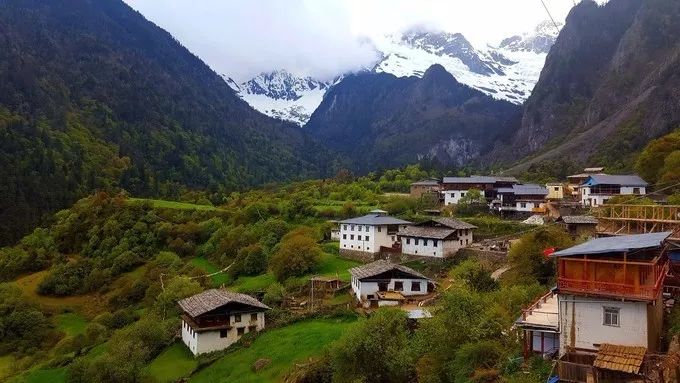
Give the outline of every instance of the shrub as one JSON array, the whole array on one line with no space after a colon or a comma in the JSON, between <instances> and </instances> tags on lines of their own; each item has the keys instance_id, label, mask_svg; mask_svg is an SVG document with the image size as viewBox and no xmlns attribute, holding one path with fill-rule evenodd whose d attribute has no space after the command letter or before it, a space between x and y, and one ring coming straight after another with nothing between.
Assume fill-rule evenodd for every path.
<instances>
[{"instance_id":1,"label":"shrub","mask_svg":"<svg viewBox=\"0 0 680 383\"><path fill-rule=\"evenodd\" d=\"M503 355L503 348L498 342L490 340L487 340L478 342L465 344L457 351L453 362L450 366L449 375L451 380L456 383L475 382L489 381L484 379L490 377L498 378L498 372L496 368Z\"/></svg>"},{"instance_id":2,"label":"shrub","mask_svg":"<svg viewBox=\"0 0 680 383\"><path fill-rule=\"evenodd\" d=\"M293 235L287 235L280 243L269 261L269 266L276 279L281 282L293 276L300 276L313 270L318 263L321 251L315 240L309 236L301 233L297 233Z\"/></svg>"}]
</instances>

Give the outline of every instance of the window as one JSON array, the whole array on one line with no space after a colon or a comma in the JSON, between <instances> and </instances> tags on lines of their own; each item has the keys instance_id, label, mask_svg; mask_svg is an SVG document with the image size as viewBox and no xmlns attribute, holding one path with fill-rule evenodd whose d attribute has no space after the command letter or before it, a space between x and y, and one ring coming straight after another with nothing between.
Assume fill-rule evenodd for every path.
<instances>
[{"instance_id":1,"label":"window","mask_svg":"<svg viewBox=\"0 0 680 383\"><path fill-rule=\"evenodd\" d=\"M414 241L415 241L415 245L419 245L419 239L416 238Z\"/></svg>"},{"instance_id":2,"label":"window","mask_svg":"<svg viewBox=\"0 0 680 383\"><path fill-rule=\"evenodd\" d=\"M362 231L363 230L363 226L361 225L359 225L357 229L359 230L357 231Z\"/></svg>"},{"instance_id":3,"label":"window","mask_svg":"<svg viewBox=\"0 0 680 383\"><path fill-rule=\"evenodd\" d=\"M258 315L257 313L253 313L252 315L251 313L251 321L257 321L258 319Z\"/></svg>"},{"instance_id":4,"label":"window","mask_svg":"<svg viewBox=\"0 0 680 383\"><path fill-rule=\"evenodd\" d=\"M640 194L640 188L638 187L634 187L633 190L633 194Z\"/></svg>"},{"instance_id":5,"label":"window","mask_svg":"<svg viewBox=\"0 0 680 383\"><path fill-rule=\"evenodd\" d=\"M526 208L527 204L525 202L521 202L523 203L520 203L521 208Z\"/></svg>"},{"instance_id":6,"label":"window","mask_svg":"<svg viewBox=\"0 0 680 383\"><path fill-rule=\"evenodd\" d=\"M381 226L377 226L377 231L380 232L381 232Z\"/></svg>"},{"instance_id":7,"label":"window","mask_svg":"<svg viewBox=\"0 0 680 383\"><path fill-rule=\"evenodd\" d=\"M347 235L345 234L343 234L343 239L347 240L345 239L347 239Z\"/></svg>"},{"instance_id":8,"label":"window","mask_svg":"<svg viewBox=\"0 0 680 383\"><path fill-rule=\"evenodd\" d=\"M399 281L395 281L394 284L394 290L397 291L403 291L403 282Z\"/></svg>"},{"instance_id":9,"label":"window","mask_svg":"<svg viewBox=\"0 0 680 383\"><path fill-rule=\"evenodd\" d=\"M429 240L425 239L423 241L424 246L427 246L428 245L428 241Z\"/></svg>"},{"instance_id":10,"label":"window","mask_svg":"<svg viewBox=\"0 0 680 383\"><path fill-rule=\"evenodd\" d=\"M433 240L433 247L437 247L438 245L438 240Z\"/></svg>"},{"instance_id":11,"label":"window","mask_svg":"<svg viewBox=\"0 0 680 383\"><path fill-rule=\"evenodd\" d=\"M351 225L351 231L354 231L355 229L355 225Z\"/></svg>"},{"instance_id":12,"label":"window","mask_svg":"<svg viewBox=\"0 0 680 383\"><path fill-rule=\"evenodd\" d=\"M365 236L365 241L369 241L369 239L370 241L369 236Z\"/></svg>"},{"instance_id":13,"label":"window","mask_svg":"<svg viewBox=\"0 0 680 383\"><path fill-rule=\"evenodd\" d=\"M410 244L410 238L406 238L406 244Z\"/></svg>"},{"instance_id":14,"label":"window","mask_svg":"<svg viewBox=\"0 0 680 383\"><path fill-rule=\"evenodd\" d=\"M455 198L455 193L451 193L450 196L451 198Z\"/></svg>"},{"instance_id":15,"label":"window","mask_svg":"<svg viewBox=\"0 0 680 383\"><path fill-rule=\"evenodd\" d=\"M237 329L237 334L238 336L242 336L245 332L245 328L243 327Z\"/></svg>"},{"instance_id":16,"label":"window","mask_svg":"<svg viewBox=\"0 0 680 383\"><path fill-rule=\"evenodd\" d=\"M620 309L611 307L603 307L603 316L604 314L603 323L604 325L609 326L619 327L620 323L619 319Z\"/></svg>"},{"instance_id":17,"label":"window","mask_svg":"<svg viewBox=\"0 0 680 383\"><path fill-rule=\"evenodd\" d=\"M354 235L352 235L354 234L350 235L350 239L353 240L354 240Z\"/></svg>"},{"instance_id":18,"label":"window","mask_svg":"<svg viewBox=\"0 0 680 383\"><path fill-rule=\"evenodd\" d=\"M234 317L234 322L236 323L240 323L241 321L241 314L235 314Z\"/></svg>"},{"instance_id":19,"label":"window","mask_svg":"<svg viewBox=\"0 0 680 383\"><path fill-rule=\"evenodd\" d=\"M464 192L459 193L461 194L461 197L465 196L466 193Z\"/></svg>"},{"instance_id":20,"label":"window","mask_svg":"<svg viewBox=\"0 0 680 383\"><path fill-rule=\"evenodd\" d=\"M220 338L226 338L228 335L228 330L224 329L222 330L220 330Z\"/></svg>"},{"instance_id":21,"label":"window","mask_svg":"<svg viewBox=\"0 0 680 383\"><path fill-rule=\"evenodd\" d=\"M559 191L559 187L555 186L557 187L554 187L554 191L557 191L555 192Z\"/></svg>"},{"instance_id":22,"label":"window","mask_svg":"<svg viewBox=\"0 0 680 383\"><path fill-rule=\"evenodd\" d=\"M421 286L420 282L412 282L411 287L411 291L421 291Z\"/></svg>"}]
</instances>

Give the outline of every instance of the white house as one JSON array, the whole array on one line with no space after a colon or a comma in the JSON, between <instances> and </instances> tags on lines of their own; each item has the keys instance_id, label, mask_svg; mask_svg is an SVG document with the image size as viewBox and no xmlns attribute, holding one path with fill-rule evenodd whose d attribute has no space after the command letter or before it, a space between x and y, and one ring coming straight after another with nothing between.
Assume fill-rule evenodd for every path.
<instances>
[{"instance_id":1,"label":"white house","mask_svg":"<svg viewBox=\"0 0 680 383\"><path fill-rule=\"evenodd\" d=\"M396 301L402 300L408 297L428 294L432 281L422 274L412 269L402 265L397 264L387 260L378 260L358 267L350 268L352 293L359 302L376 301L378 306L385 305L391 305Z\"/></svg>"},{"instance_id":2,"label":"white house","mask_svg":"<svg viewBox=\"0 0 680 383\"><path fill-rule=\"evenodd\" d=\"M444 198L444 205L457 204L463 196L467 194L469 190L474 189L479 190L485 198L489 200L495 197L495 189L503 187L510 187L518 182L514 177L475 176L467 177L444 177L440 186L441 192Z\"/></svg>"},{"instance_id":3,"label":"white house","mask_svg":"<svg viewBox=\"0 0 680 383\"><path fill-rule=\"evenodd\" d=\"M492 208L501 211L532 212L543 204L550 191L543 186L535 184L515 184L510 187L497 189L497 199L492 204Z\"/></svg>"},{"instance_id":4,"label":"white house","mask_svg":"<svg viewBox=\"0 0 680 383\"><path fill-rule=\"evenodd\" d=\"M645 195L648 183L642 179L637 175L616 175L596 174L588 177L579 187L579 192L582 205L587 207L590 206L594 207L603 205L611 198L618 195Z\"/></svg>"},{"instance_id":5,"label":"white house","mask_svg":"<svg viewBox=\"0 0 680 383\"><path fill-rule=\"evenodd\" d=\"M403 220L388 216L380 212L375 212L367 215L340 221L340 252L353 252L378 253L381 246L387 247L391 247L398 241L397 234L399 230L404 228L412 223Z\"/></svg>"},{"instance_id":6,"label":"white house","mask_svg":"<svg viewBox=\"0 0 680 383\"><path fill-rule=\"evenodd\" d=\"M467 246L473 242L472 232L477 227L468 223L452 218L434 218L434 219L415 225L407 227L399 231L398 236L400 240L403 254L434 257L441 258L451 256L456 253L459 249Z\"/></svg>"},{"instance_id":7,"label":"white house","mask_svg":"<svg viewBox=\"0 0 680 383\"><path fill-rule=\"evenodd\" d=\"M181 316L181 333L183 341L194 355L221 350L226 348L238 340L243 334L253 331L261 331L265 326L265 311L270 308L250 296L221 289L211 289L181 300L178 303L183 312Z\"/></svg>"}]
</instances>

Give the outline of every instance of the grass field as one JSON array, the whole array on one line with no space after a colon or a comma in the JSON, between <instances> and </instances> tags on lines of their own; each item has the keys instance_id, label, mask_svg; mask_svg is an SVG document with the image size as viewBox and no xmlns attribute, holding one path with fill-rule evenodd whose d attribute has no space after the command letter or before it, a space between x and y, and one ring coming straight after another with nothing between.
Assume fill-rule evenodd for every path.
<instances>
[{"instance_id":1,"label":"grass field","mask_svg":"<svg viewBox=\"0 0 680 383\"><path fill-rule=\"evenodd\" d=\"M315 274L326 276L338 276L341 280L346 282L350 280L350 275L348 269L360 265L359 262L324 253L321 257L318 269Z\"/></svg>"},{"instance_id":2,"label":"grass field","mask_svg":"<svg viewBox=\"0 0 680 383\"><path fill-rule=\"evenodd\" d=\"M202 270L208 274L214 273L219 270L216 266L206 259L202 257L196 257L191 260L190 264ZM225 273L219 273L211 277L214 287L218 287L224 284L228 284L230 281L230 277Z\"/></svg>"},{"instance_id":3,"label":"grass field","mask_svg":"<svg viewBox=\"0 0 680 383\"><path fill-rule=\"evenodd\" d=\"M301 361L318 354L326 347L336 340L352 326L357 321L337 320L312 320L293 324L289 326L265 332L257 337L250 347L236 350L213 363L193 376L189 381L197 383L216 383L220 382L239 383L257 383L278 382L296 361ZM252 371L251 367L256 360L266 358L271 360L271 364L258 372Z\"/></svg>"},{"instance_id":4,"label":"grass field","mask_svg":"<svg viewBox=\"0 0 680 383\"><path fill-rule=\"evenodd\" d=\"M67 372L65 366L60 368L48 369L37 369L29 371L8 381L10 383L66 383L66 374Z\"/></svg>"},{"instance_id":5,"label":"grass field","mask_svg":"<svg viewBox=\"0 0 680 383\"><path fill-rule=\"evenodd\" d=\"M198 365L197 361L182 342L176 342L164 351L149 364L144 370L143 375L153 377L155 382L164 383L174 382L181 378L188 377L195 370Z\"/></svg>"},{"instance_id":6,"label":"grass field","mask_svg":"<svg viewBox=\"0 0 680 383\"><path fill-rule=\"evenodd\" d=\"M37 287L48 271L43 271L27 275L18 279L14 282L18 287L22 289L24 296L30 301L37 304L56 311L62 311L67 310L79 312L89 317L93 317L102 312L106 306L105 300L101 297L95 294L62 297L42 296L37 293Z\"/></svg>"},{"instance_id":7,"label":"grass field","mask_svg":"<svg viewBox=\"0 0 680 383\"><path fill-rule=\"evenodd\" d=\"M64 313L64 314L55 315L54 319L57 329L63 332L68 336L73 336L84 333L88 323L86 319L79 314L75 313Z\"/></svg>"},{"instance_id":8,"label":"grass field","mask_svg":"<svg viewBox=\"0 0 680 383\"><path fill-rule=\"evenodd\" d=\"M15 362L14 357L11 355L3 355L5 356L0 356L0 381L5 381L3 380L9 376L12 372L12 366Z\"/></svg>"},{"instance_id":9,"label":"grass field","mask_svg":"<svg viewBox=\"0 0 680 383\"><path fill-rule=\"evenodd\" d=\"M270 273L253 276L242 276L236 279L235 283L229 287L239 292L249 292L264 291L270 285L276 282L274 275Z\"/></svg>"},{"instance_id":10,"label":"grass field","mask_svg":"<svg viewBox=\"0 0 680 383\"><path fill-rule=\"evenodd\" d=\"M164 200L151 199L135 198L129 198L128 200L133 203L147 201L152 203L153 207L158 208L174 209L187 210L219 210L215 207L210 205L201 205L183 202L172 201Z\"/></svg>"},{"instance_id":11,"label":"grass field","mask_svg":"<svg viewBox=\"0 0 680 383\"><path fill-rule=\"evenodd\" d=\"M518 221L503 220L503 219L496 217L483 216L481 217L461 217L460 219L466 222L474 225L478 227L473 233L475 240L491 238L501 236L510 235L527 230L530 226Z\"/></svg>"}]
</instances>

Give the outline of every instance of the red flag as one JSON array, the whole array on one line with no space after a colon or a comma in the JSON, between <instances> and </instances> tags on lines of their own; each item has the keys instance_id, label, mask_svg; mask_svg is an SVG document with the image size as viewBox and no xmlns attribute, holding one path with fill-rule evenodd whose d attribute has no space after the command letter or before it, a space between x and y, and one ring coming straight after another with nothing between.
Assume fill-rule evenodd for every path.
<instances>
[{"instance_id":1,"label":"red flag","mask_svg":"<svg viewBox=\"0 0 680 383\"><path fill-rule=\"evenodd\" d=\"M556 250L556 248L555 247L552 247L548 248L543 251L543 255L546 257L548 257L553 254Z\"/></svg>"}]
</instances>

